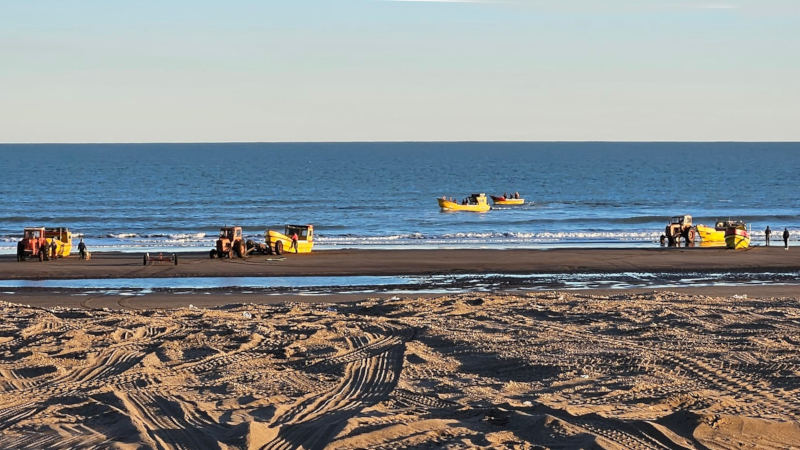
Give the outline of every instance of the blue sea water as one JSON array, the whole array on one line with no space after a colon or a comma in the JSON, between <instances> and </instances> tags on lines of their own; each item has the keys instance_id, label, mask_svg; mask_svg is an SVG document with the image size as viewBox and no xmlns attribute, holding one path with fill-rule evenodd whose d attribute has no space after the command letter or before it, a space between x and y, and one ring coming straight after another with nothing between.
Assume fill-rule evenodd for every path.
<instances>
[{"instance_id":1,"label":"blue sea water","mask_svg":"<svg viewBox=\"0 0 800 450\"><path fill-rule=\"evenodd\" d=\"M795 241L800 233L800 198L798 194L800 167L800 143L240 143L222 144L96 144L0 145L0 253L12 253L24 226L66 226L84 236L90 250L190 250L210 248L221 225L242 225L247 236L262 241L265 228L281 229L287 223L314 223L319 248L541 248L565 246L623 247L654 247L670 215L692 214L696 223L711 224L716 218L739 217L752 225L756 244L762 243L766 225L778 232L788 227ZM435 199L443 195L460 199L473 192L500 194L518 190L528 202L525 206L497 208L485 214L440 212Z\"/></svg>"}]
</instances>

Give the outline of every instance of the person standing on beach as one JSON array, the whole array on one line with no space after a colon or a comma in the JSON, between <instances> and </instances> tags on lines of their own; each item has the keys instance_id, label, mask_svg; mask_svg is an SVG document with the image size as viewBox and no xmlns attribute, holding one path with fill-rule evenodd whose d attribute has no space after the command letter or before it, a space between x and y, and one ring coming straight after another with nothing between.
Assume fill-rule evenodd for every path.
<instances>
[{"instance_id":1,"label":"person standing on beach","mask_svg":"<svg viewBox=\"0 0 800 450\"><path fill-rule=\"evenodd\" d=\"M296 232L295 231L291 237L291 242L292 240L291 247L294 249L295 253L298 253L298 236Z\"/></svg>"},{"instance_id":2,"label":"person standing on beach","mask_svg":"<svg viewBox=\"0 0 800 450\"><path fill-rule=\"evenodd\" d=\"M766 246L769 246L770 240L771 230L769 226L767 226L765 230L765 238Z\"/></svg>"},{"instance_id":3,"label":"person standing on beach","mask_svg":"<svg viewBox=\"0 0 800 450\"><path fill-rule=\"evenodd\" d=\"M79 244L78 243L78 248L80 256L80 259L86 259L86 246L81 237Z\"/></svg>"},{"instance_id":4,"label":"person standing on beach","mask_svg":"<svg viewBox=\"0 0 800 450\"><path fill-rule=\"evenodd\" d=\"M788 250L788 244L790 233L788 232L788 228L785 227L783 234L783 238L785 247L785 250Z\"/></svg>"}]
</instances>

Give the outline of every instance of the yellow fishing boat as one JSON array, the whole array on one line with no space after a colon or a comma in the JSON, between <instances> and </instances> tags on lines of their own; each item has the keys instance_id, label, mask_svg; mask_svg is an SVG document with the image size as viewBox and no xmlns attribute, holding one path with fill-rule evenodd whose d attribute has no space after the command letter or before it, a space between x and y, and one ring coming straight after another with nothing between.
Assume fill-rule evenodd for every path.
<instances>
[{"instance_id":1,"label":"yellow fishing boat","mask_svg":"<svg viewBox=\"0 0 800 450\"><path fill-rule=\"evenodd\" d=\"M56 257L67 257L70 255L72 246L72 234L67 227L58 227L56 228L45 228L44 236L47 240L49 245L52 245L52 241L56 243Z\"/></svg>"},{"instance_id":2,"label":"yellow fishing boat","mask_svg":"<svg viewBox=\"0 0 800 450\"><path fill-rule=\"evenodd\" d=\"M718 220L713 228L702 224L696 225L697 231L701 238L702 242L709 244L714 243L723 244L725 241L725 231L728 227L743 224L741 221L728 219L729 220Z\"/></svg>"},{"instance_id":3,"label":"yellow fishing boat","mask_svg":"<svg viewBox=\"0 0 800 450\"><path fill-rule=\"evenodd\" d=\"M284 252L295 253L311 253L314 243L313 225L286 225L284 234L274 230L267 230L265 233L265 242L269 253L274 253L281 256ZM297 248L293 248L292 236L296 234L298 236L297 241Z\"/></svg>"},{"instance_id":4,"label":"yellow fishing boat","mask_svg":"<svg viewBox=\"0 0 800 450\"><path fill-rule=\"evenodd\" d=\"M749 233L745 224L741 222L730 226L726 228L724 237L726 245L729 249L745 249L749 247L750 239Z\"/></svg>"},{"instance_id":5,"label":"yellow fishing boat","mask_svg":"<svg viewBox=\"0 0 800 450\"><path fill-rule=\"evenodd\" d=\"M491 196L494 205L522 205L526 202L523 198L519 198L500 196Z\"/></svg>"},{"instance_id":6,"label":"yellow fishing boat","mask_svg":"<svg viewBox=\"0 0 800 450\"><path fill-rule=\"evenodd\" d=\"M482 212L488 212L491 208L484 193L480 193L478 194L473 194L466 198L460 203L449 200L445 197L439 198L437 200L442 211L459 211Z\"/></svg>"}]
</instances>

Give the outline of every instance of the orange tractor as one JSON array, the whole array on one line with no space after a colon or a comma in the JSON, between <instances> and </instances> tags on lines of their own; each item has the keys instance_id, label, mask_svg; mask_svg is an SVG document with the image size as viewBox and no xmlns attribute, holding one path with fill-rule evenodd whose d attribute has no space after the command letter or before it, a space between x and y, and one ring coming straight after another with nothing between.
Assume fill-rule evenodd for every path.
<instances>
[{"instance_id":1,"label":"orange tractor","mask_svg":"<svg viewBox=\"0 0 800 450\"><path fill-rule=\"evenodd\" d=\"M243 240L242 227L227 227L227 226L220 229L219 237L216 242L216 247L210 251L210 258L232 258L234 255L241 258L247 256L245 241Z\"/></svg>"},{"instance_id":2,"label":"orange tractor","mask_svg":"<svg viewBox=\"0 0 800 450\"><path fill-rule=\"evenodd\" d=\"M24 261L29 257L38 257L39 261L49 260L50 246L45 235L45 227L26 227L24 230L23 239L17 243L17 261Z\"/></svg>"}]
</instances>

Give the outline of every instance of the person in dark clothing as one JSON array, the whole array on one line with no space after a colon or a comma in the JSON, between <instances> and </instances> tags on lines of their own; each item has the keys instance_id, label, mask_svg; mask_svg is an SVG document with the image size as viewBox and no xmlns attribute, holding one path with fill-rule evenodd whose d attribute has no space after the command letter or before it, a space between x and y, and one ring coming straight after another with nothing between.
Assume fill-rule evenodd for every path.
<instances>
[{"instance_id":1,"label":"person in dark clothing","mask_svg":"<svg viewBox=\"0 0 800 450\"><path fill-rule=\"evenodd\" d=\"M783 237L785 248L785 250L788 250L788 243L790 234L788 230L788 228L785 228L783 233Z\"/></svg>"},{"instance_id":2,"label":"person in dark clothing","mask_svg":"<svg viewBox=\"0 0 800 450\"><path fill-rule=\"evenodd\" d=\"M78 245L79 255L80 253L80 259L86 259L86 246L82 238L81 239Z\"/></svg>"},{"instance_id":3,"label":"person in dark clothing","mask_svg":"<svg viewBox=\"0 0 800 450\"><path fill-rule=\"evenodd\" d=\"M766 246L769 246L770 242L771 229L768 225L765 230L765 238Z\"/></svg>"},{"instance_id":4,"label":"person in dark clothing","mask_svg":"<svg viewBox=\"0 0 800 450\"><path fill-rule=\"evenodd\" d=\"M291 246L294 250L296 254L297 253L299 252L298 245L298 236L296 232L291 236L291 241L292 241Z\"/></svg>"}]
</instances>

